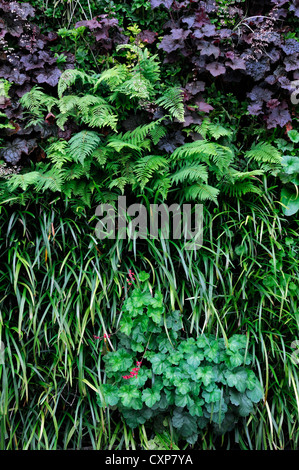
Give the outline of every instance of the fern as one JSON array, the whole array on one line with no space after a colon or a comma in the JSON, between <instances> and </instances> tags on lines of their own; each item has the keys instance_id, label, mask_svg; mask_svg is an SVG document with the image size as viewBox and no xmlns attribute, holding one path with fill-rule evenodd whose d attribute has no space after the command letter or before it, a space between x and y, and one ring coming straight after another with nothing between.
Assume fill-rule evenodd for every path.
<instances>
[{"instance_id":1,"label":"fern","mask_svg":"<svg viewBox=\"0 0 299 470\"><path fill-rule=\"evenodd\" d=\"M149 99L153 93L153 86L151 82L145 78L140 74L135 74L129 79L125 81L114 89L115 92L122 93L126 95L131 99L137 98L140 99ZM116 98L117 94L113 96Z\"/></svg>"},{"instance_id":2,"label":"fern","mask_svg":"<svg viewBox=\"0 0 299 470\"><path fill-rule=\"evenodd\" d=\"M58 97L61 98L65 91L70 87L75 84L76 80L80 79L83 85L92 81L90 77L84 72L76 69L69 69L64 71L61 75L59 79L58 86Z\"/></svg>"},{"instance_id":3,"label":"fern","mask_svg":"<svg viewBox=\"0 0 299 470\"><path fill-rule=\"evenodd\" d=\"M189 180L190 182L194 181L199 180L201 179L202 181L207 182L208 178L208 173L207 168L205 165L201 165L196 163L188 163L188 161L185 165L171 176L171 180L176 184L180 182L181 183L185 181L185 180Z\"/></svg>"},{"instance_id":4,"label":"fern","mask_svg":"<svg viewBox=\"0 0 299 470\"><path fill-rule=\"evenodd\" d=\"M124 189L125 187L128 183L129 182L127 177L123 176L122 177L116 178L109 184L109 189L116 188L117 188L122 192L120 193L124 194Z\"/></svg>"},{"instance_id":5,"label":"fern","mask_svg":"<svg viewBox=\"0 0 299 470\"><path fill-rule=\"evenodd\" d=\"M122 140L133 144L134 145L140 145L145 139L149 134L154 136L155 138L155 133L159 127L161 122L166 118L164 117L161 118L149 124L148 124L136 127L133 131L129 131L124 134L125 135L119 134L119 135Z\"/></svg>"},{"instance_id":6,"label":"fern","mask_svg":"<svg viewBox=\"0 0 299 470\"><path fill-rule=\"evenodd\" d=\"M211 158L216 164L220 164L221 167L227 166L233 159L234 155L232 149L229 148L216 143L210 142L206 140L199 140L194 142L185 144L182 146L177 148L172 154L170 158L175 161L193 158L208 163Z\"/></svg>"},{"instance_id":7,"label":"fern","mask_svg":"<svg viewBox=\"0 0 299 470\"><path fill-rule=\"evenodd\" d=\"M110 138L107 144L107 147L112 148L118 152L118 153L125 149L131 150L138 153L139 154L141 154L142 149L140 146L132 144L132 143L124 141L124 140L117 138L113 137L111 138Z\"/></svg>"},{"instance_id":8,"label":"fern","mask_svg":"<svg viewBox=\"0 0 299 470\"><path fill-rule=\"evenodd\" d=\"M30 172L20 175L14 175L8 180L7 184L10 191L13 192L20 187L25 192L30 186L34 186L34 189L38 192L42 191L51 190L52 192L61 191L64 179L63 176L63 171L56 168L53 168L48 171L36 171ZM44 166L44 170L48 169Z\"/></svg>"},{"instance_id":9,"label":"fern","mask_svg":"<svg viewBox=\"0 0 299 470\"><path fill-rule=\"evenodd\" d=\"M199 126L194 126L195 133L196 132L197 132L205 139L208 137L218 140L221 137L226 137L231 138L233 134L233 132L220 125L219 123L213 123L208 120L209 119L204 119L201 125Z\"/></svg>"},{"instance_id":10,"label":"fern","mask_svg":"<svg viewBox=\"0 0 299 470\"><path fill-rule=\"evenodd\" d=\"M69 154L69 145L67 141L63 140L58 140L60 141L55 142L49 146L47 150L47 154L48 158L52 161L52 163L56 168L61 169L63 165L67 162L69 162L73 160Z\"/></svg>"},{"instance_id":11,"label":"fern","mask_svg":"<svg viewBox=\"0 0 299 470\"><path fill-rule=\"evenodd\" d=\"M249 181L243 181L239 180L241 181L237 181L230 185L223 185L221 189L222 189L223 193L228 195L231 197L240 198L246 194L249 193L263 194L262 193L261 189L256 186L253 182Z\"/></svg>"},{"instance_id":12,"label":"fern","mask_svg":"<svg viewBox=\"0 0 299 470\"><path fill-rule=\"evenodd\" d=\"M206 200L210 200L214 202L214 203L218 205L217 198L219 194L220 190L207 184L201 183L197 183L185 189L184 194L186 198L186 199L199 200L205 201Z\"/></svg>"},{"instance_id":13,"label":"fern","mask_svg":"<svg viewBox=\"0 0 299 470\"><path fill-rule=\"evenodd\" d=\"M157 125L151 129L150 130L149 132L154 145L157 145L161 138L165 136L167 134L167 130L164 126L158 125Z\"/></svg>"},{"instance_id":14,"label":"fern","mask_svg":"<svg viewBox=\"0 0 299 470\"><path fill-rule=\"evenodd\" d=\"M28 109L31 116L31 118L24 128L28 127L42 124L44 120L43 114L47 112L51 112L52 108L56 105L58 100L54 97L48 95L43 92L41 87L35 85L29 92L25 94L21 97L20 102L24 109Z\"/></svg>"},{"instance_id":15,"label":"fern","mask_svg":"<svg viewBox=\"0 0 299 470\"><path fill-rule=\"evenodd\" d=\"M70 156L75 162L83 164L86 157L92 154L100 144L101 140L98 134L92 131L81 131L72 137L69 142L69 152Z\"/></svg>"},{"instance_id":16,"label":"fern","mask_svg":"<svg viewBox=\"0 0 299 470\"><path fill-rule=\"evenodd\" d=\"M142 191L146 184L152 177L154 172L156 172L161 169L164 168L168 165L168 161L163 157L155 155L147 155L136 162L134 170L135 174L136 174L137 180L140 184Z\"/></svg>"},{"instance_id":17,"label":"fern","mask_svg":"<svg viewBox=\"0 0 299 470\"><path fill-rule=\"evenodd\" d=\"M267 142L262 142L253 145L250 150L245 153L245 157L250 160L252 159L258 162L266 163L270 163L281 164L281 155L279 151L273 146Z\"/></svg>"},{"instance_id":18,"label":"fern","mask_svg":"<svg viewBox=\"0 0 299 470\"><path fill-rule=\"evenodd\" d=\"M108 86L111 91L113 91L120 85L125 81L126 81L129 76L129 72L126 66L124 65L118 65L110 69L106 70L101 74L99 79L95 82L93 91L96 92L100 85L104 83Z\"/></svg>"},{"instance_id":19,"label":"fern","mask_svg":"<svg viewBox=\"0 0 299 470\"><path fill-rule=\"evenodd\" d=\"M88 113L82 114L81 118L83 122L93 128L96 127L102 128L105 127L109 127L115 131L117 126L118 119L117 115L113 113L112 107L108 105L104 106L103 104L98 104L89 108Z\"/></svg>"},{"instance_id":20,"label":"fern","mask_svg":"<svg viewBox=\"0 0 299 470\"><path fill-rule=\"evenodd\" d=\"M183 98L183 94L181 89L177 87L171 87L166 90L161 97L156 100L156 104L168 110L172 116L180 122L184 122L184 111Z\"/></svg>"}]
</instances>

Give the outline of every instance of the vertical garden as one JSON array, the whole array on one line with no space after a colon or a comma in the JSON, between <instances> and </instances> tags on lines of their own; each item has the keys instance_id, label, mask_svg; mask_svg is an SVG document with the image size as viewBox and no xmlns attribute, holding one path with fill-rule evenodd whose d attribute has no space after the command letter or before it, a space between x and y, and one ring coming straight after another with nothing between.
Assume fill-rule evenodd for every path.
<instances>
[{"instance_id":1,"label":"vertical garden","mask_svg":"<svg viewBox=\"0 0 299 470\"><path fill-rule=\"evenodd\" d=\"M298 1L274 0L185 0L60 0L0 1L0 450L281 450L299 448L299 154L298 104L299 100L299 78ZM172 223L167 237L160 226L150 233L153 206L172 214L188 206L194 219L196 207L201 206L201 243L191 249L184 236L174 236ZM103 207L117 214L122 199L130 210L101 237L97 230ZM141 213L149 220L145 230L131 231L142 220Z\"/></svg>"}]
</instances>

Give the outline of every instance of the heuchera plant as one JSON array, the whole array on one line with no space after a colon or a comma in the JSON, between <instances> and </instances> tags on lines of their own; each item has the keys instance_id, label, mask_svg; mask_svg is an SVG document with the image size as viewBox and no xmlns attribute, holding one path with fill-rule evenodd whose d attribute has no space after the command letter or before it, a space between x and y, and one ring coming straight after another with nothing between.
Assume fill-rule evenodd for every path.
<instances>
[{"instance_id":1,"label":"heuchera plant","mask_svg":"<svg viewBox=\"0 0 299 470\"><path fill-rule=\"evenodd\" d=\"M164 56L164 63L180 65L185 76L194 78L185 86L185 100L189 115L188 124L197 123L198 117L192 110L207 112L213 109L205 101L205 92L211 83L216 81L224 91L229 92L238 88L239 94L249 89L247 96L239 96L238 98L249 99L248 111L250 115L259 116L266 124L268 129L286 126L292 119L293 106L289 97L295 89L294 81L298 80L298 63L299 43L294 37L288 37L289 27L285 20L289 15L295 23L299 16L298 1L266 0L262 2L240 2L236 5L229 5L236 2L226 2L226 16L220 17L223 13L223 2L194 0L180 2L173 0L164 1L158 0L151 0L152 9L163 8L169 10L169 21L164 24L165 33L158 47Z\"/></svg>"},{"instance_id":2,"label":"heuchera plant","mask_svg":"<svg viewBox=\"0 0 299 470\"><path fill-rule=\"evenodd\" d=\"M201 335L196 338L191 337L187 339L183 338L181 314L178 310L166 314L162 293L158 291L152 295L146 285L149 274L139 273L140 287L135 287L123 304L118 336L118 347L116 351L109 352L103 356L107 380L99 389L98 402L101 407L110 407L118 409L129 426L134 428L149 421L160 432L170 419L179 436L191 444L195 443L201 430L210 425L219 433L224 433L234 428L239 418L245 417L254 412L254 404L259 402L263 397L263 390L253 370L249 366L252 358L247 349L247 336L237 334L228 339L216 338L212 335Z\"/></svg>"},{"instance_id":3,"label":"heuchera plant","mask_svg":"<svg viewBox=\"0 0 299 470\"><path fill-rule=\"evenodd\" d=\"M57 85L61 72L57 64L57 59L51 51L50 46L59 36L55 33L41 34L40 29L28 20L34 16L34 8L28 3L9 2L0 0L0 79L9 81L11 85L8 96L0 101L0 111L6 114L10 127L2 130L1 134L5 137L6 146L1 149L0 155L6 162L14 165L18 163L22 157L37 152L36 159L45 157L37 146L41 139L51 136L55 130L46 119L43 126L37 126L25 127L22 108L19 101L22 96L37 84L50 91ZM72 54L66 54L67 59L63 65L66 69L73 68L73 58ZM65 136L61 133L61 137Z\"/></svg>"}]
</instances>

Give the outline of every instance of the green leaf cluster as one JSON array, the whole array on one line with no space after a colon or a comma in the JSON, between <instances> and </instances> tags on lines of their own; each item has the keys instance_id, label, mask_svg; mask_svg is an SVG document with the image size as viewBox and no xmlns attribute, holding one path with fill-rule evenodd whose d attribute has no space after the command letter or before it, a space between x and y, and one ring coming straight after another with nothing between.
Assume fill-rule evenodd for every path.
<instances>
[{"instance_id":1,"label":"green leaf cluster","mask_svg":"<svg viewBox=\"0 0 299 470\"><path fill-rule=\"evenodd\" d=\"M263 397L263 390L259 381L250 366L252 358L248 351L248 342L246 336L238 334L226 339L204 334L186 339L181 334L182 328L179 310L166 314L162 294L159 290L153 295L145 288L136 287L124 303L120 322L119 349L104 356L105 366L108 382L102 385L98 399L100 406L117 406L128 425L133 428L150 420L154 426L157 421L161 427L161 417L168 417L179 436L192 444L196 441L201 430L210 424L217 433L224 433L234 427L240 418L245 417L254 412L254 407ZM126 380L122 375L127 374L141 354L143 361L137 377Z\"/></svg>"}]
</instances>

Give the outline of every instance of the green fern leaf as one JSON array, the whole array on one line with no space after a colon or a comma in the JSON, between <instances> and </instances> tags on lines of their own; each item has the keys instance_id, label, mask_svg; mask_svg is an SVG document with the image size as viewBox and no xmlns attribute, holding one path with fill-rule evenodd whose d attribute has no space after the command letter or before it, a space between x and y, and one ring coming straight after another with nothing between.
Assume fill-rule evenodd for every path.
<instances>
[{"instance_id":1,"label":"green fern leaf","mask_svg":"<svg viewBox=\"0 0 299 470\"><path fill-rule=\"evenodd\" d=\"M164 168L168 165L168 161L163 157L155 155L148 155L136 161L134 171L136 175L137 179L141 186L143 190L146 184L152 177L153 173Z\"/></svg>"},{"instance_id":2,"label":"green fern leaf","mask_svg":"<svg viewBox=\"0 0 299 470\"><path fill-rule=\"evenodd\" d=\"M171 87L166 90L161 97L156 100L156 104L168 110L172 116L180 122L184 122L184 112L183 95L182 90L178 87Z\"/></svg>"},{"instance_id":3,"label":"green fern leaf","mask_svg":"<svg viewBox=\"0 0 299 470\"><path fill-rule=\"evenodd\" d=\"M277 163L277 164L281 163L281 155L279 151L273 146L270 143L266 142L261 142L253 145L250 150L245 153L245 157L249 158L247 159L252 159L258 162L267 163Z\"/></svg>"},{"instance_id":4,"label":"green fern leaf","mask_svg":"<svg viewBox=\"0 0 299 470\"><path fill-rule=\"evenodd\" d=\"M198 200L210 200L217 204L218 206L217 197L220 191L216 188L206 184L202 183L197 183L185 189L184 194L187 199Z\"/></svg>"},{"instance_id":5,"label":"green fern leaf","mask_svg":"<svg viewBox=\"0 0 299 470\"><path fill-rule=\"evenodd\" d=\"M187 164L171 176L171 180L175 183L184 182L185 180L189 180L190 182L194 181L199 180L201 179L202 181L207 182L208 178L208 173L207 168L205 165L201 165L196 163Z\"/></svg>"},{"instance_id":6,"label":"green fern leaf","mask_svg":"<svg viewBox=\"0 0 299 470\"><path fill-rule=\"evenodd\" d=\"M100 144L101 140L98 134L92 131L81 131L72 137L69 142L69 153L71 157L75 162L83 164L86 157L92 154Z\"/></svg>"},{"instance_id":7,"label":"green fern leaf","mask_svg":"<svg viewBox=\"0 0 299 470\"><path fill-rule=\"evenodd\" d=\"M80 79L82 83L82 84L89 83L90 81L90 77L84 72L80 71L76 69L69 69L64 71L61 75L59 79L58 86L58 94L59 98L61 98L66 89L70 87L75 84L76 80Z\"/></svg>"}]
</instances>

